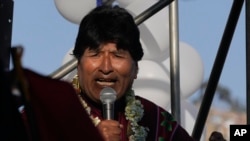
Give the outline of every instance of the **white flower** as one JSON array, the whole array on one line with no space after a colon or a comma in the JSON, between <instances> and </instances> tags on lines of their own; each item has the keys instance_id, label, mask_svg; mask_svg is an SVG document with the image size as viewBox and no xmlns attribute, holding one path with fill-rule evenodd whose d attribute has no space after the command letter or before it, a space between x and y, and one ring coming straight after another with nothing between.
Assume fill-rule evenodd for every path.
<instances>
[{"instance_id":1,"label":"white flower","mask_svg":"<svg viewBox=\"0 0 250 141\"><path fill-rule=\"evenodd\" d=\"M125 108L125 113L126 119L130 121L131 129L133 133L129 138L129 141L145 141L147 136L147 131L149 131L149 129L142 126L138 125L138 123L141 119L143 117L144 111L143 106L140 101L135 99L135 95L133 90L131 90L127 93L126 100L127 104Z\"/></svg>"}]
</instances>

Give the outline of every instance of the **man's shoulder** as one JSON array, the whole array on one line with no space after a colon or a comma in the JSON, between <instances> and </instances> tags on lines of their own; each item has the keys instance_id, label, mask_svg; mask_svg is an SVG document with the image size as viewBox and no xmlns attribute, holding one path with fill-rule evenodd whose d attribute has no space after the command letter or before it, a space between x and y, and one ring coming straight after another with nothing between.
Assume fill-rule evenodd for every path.
<instances>
[{"instance_id":1,"label":"man's shoulder","mask_svg":"<svg viewBox=\"0 0 250 141\"><path fill-rule=\"evenodd\" d=\"M157 107L160 107L151 101L147 99L140 96L136 96L135 95L136 99L140 100L143 105L145 104Z\"/></svg>"},{"instance_id":2,"label":"man's shoulder","mask_svg":"<svg viewBox=\"0 0 250 141\"><path fill-rule=\"evenodd\" d=\"M147 109L149 111L153 110L154 112L156 110L160 112L163 112L170 113L168 112L164 109L155 103L147 99L140 96L136 96L136 99L140 100L142 104L144 107L144 109Z\"/></svg>"}]
</instances>

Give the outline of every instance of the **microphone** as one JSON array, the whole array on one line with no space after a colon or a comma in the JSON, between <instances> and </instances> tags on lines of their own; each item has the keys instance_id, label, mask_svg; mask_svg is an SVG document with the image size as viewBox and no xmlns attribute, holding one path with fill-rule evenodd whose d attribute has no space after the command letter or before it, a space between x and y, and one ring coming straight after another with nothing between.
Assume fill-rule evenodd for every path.
<instances>
[{"instance_id":1,"label":"microphone","mask_svg":"<svg viewBox=\"0 0 250 141\"><path fill-rule=\"evenodd\" d=\"M113 89L109 87L106 87L102 89L100 93L100 99L103 104L103 118L109 120L114 119L114 102L116 99L116 91Z\"/></svg>"}]
</instances>

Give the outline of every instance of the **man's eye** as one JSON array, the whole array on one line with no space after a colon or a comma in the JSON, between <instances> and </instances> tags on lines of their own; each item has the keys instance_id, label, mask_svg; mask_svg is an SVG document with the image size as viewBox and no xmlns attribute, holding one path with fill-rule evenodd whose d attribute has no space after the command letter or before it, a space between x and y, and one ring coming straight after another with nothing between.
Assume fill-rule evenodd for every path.
<instances>
[{"instance_id":1,"label":"man's eye","mask_svg":"<svg viewBox=\"0 0 250 141\"><path fill-rule=\"evenodd\" d=\"M98 56L98 53L96 52L89 52L85 54L86 56L87 58L87 56L90 57L94 57Z\"/></svg>"},{"instance_id":2,"label":"man's eye","mask_svg":"<svg viewBox=\"0 0 250 141\"><path fill-rule=\"evenodd\" d=\"M98 56L99 52L94 50L89 50L91 51L88 51L87 55L90 56Z\"/></svg>"},{"instance_id":3,"label":"man's eye","mask_svg":"<svg viewBox=\"0 0 250 141\"><path fill-rule=\"evenodd\" d=\"M126 56L126 52L123 50L119 50L116 52L114 52L114 55L117 57L124 58Z\"/></svg>"},{"instance_id":4,"label":"man's eye","mask_svg":"<svg viewBox=\"0 0 250 141\"><path fill-rule=\"evenodd\" d=\"M99 53L96 52L91 52L90 55L95 56Z\"/></svg>"},{"instance_id":5,"label":"man's eye","mask_svg":"<svg viewBox=\"0 0 250 141\"><path fill-rule=\"evenodd\" d=\"M124 56L124 53L121 53L118 52L114 53L115 56L121 58L125 57Z\"/></svg>"}]
</instances>

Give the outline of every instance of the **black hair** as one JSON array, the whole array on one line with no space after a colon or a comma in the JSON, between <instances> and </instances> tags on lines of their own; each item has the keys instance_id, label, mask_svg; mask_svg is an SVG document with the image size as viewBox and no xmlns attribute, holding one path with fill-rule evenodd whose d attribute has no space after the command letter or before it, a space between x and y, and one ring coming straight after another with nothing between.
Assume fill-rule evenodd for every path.
<instances>
[{"instance_id":1,"label":"black hair","mask_svg":"<svg viewBox=\"0 0 250 141\"><path fill-rule=\"evenodd\" d=\"M111 7L113 6L99 6L94 9L83 18L80 24L73 52L73 55L79 60L87 48L93 49L97 49L101 44L109 43L111 42L116 44L118 49L123 49L128 51L132 57L136 62L142 59L144 53L140 41L140 33L138 28L134 21L132 15L128 13L125 9L117 6Z\"/></svg>"}]
</instances>

